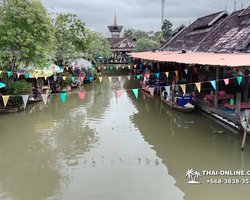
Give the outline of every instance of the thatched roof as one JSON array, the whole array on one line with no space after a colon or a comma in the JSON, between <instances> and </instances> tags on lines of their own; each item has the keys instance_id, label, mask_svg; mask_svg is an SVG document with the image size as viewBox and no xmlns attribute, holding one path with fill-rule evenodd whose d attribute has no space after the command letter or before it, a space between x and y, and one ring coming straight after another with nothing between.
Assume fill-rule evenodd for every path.
<instances>
[{"instance_id":1,"label":"thatched roof","mask_svg":"<svg viewBox=\"0 0 250 200\"><path fill-rule=\"evenodd\" d=\"M123 51L127 50L125 51L131 51L135 50L136 46L135 45L136 40L133 38L107 38L110 44L111 48L111 50L115 51L113 50L119 51L119 50Z\"/></svg>"}]
</instances>

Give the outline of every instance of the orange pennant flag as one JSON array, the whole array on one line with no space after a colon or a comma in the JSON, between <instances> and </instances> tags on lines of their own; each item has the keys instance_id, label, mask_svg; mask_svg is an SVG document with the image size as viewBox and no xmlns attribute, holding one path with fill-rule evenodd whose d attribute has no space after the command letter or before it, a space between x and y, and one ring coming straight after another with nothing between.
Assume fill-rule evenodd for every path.
<instances>
[{"instance_id":1,"label":"orange pennant flag","mask_svg":"<svg viewBox=\"0 0 250 200\"><path fill-rule=\"evenodd\" d=\"M66 67L67 72L68 71L68 67Z\"/></svg>"},{"instance_id":2,"label":"orange pennant flag","mask_svg":"<svg viewBox=\"0 0 250 200\"><path fill-rule=\"evenodd\" d=\"M186 94L186 85L184 84L182 84L180 85L184 94Z\"/></svg>"},{"instance_id":3,"label":"orange pennant flag","mask_svg":"<svg viewBox=\"0 0 250 200\"><path fill-rule=\"evenodd\" d=\"M178 71L179 70L175 71L176 76L178 76Z\"/></svg>"},{"instance_id":4,"label":"orange pennant flag","mask_svg":"<svg viewBox=\"0 0 250 200\"><path fill-rule=\"evenodd\" d=\"M5 108L8 102L9 96L10 95L2 95L3 100L4 104L4 106Z\"/></svg>"},{"instance_id":5,"label":"orange pennant flag","mask_svg":"<svg viewBox=\"0 0 250 200\"><path fill-rule=\"evenodd\" d=\"M109 77L109 81L111 82L112 78L113 77Z\"/></svg>"},{"instance_id":6,"label":"orange pennant flag","mask_svg":"<svg viewBox=\"0 0 250 200\"><path fill-rule=\"evenodd\" d=\"M196 86L200 94L201 87L201 83L199 82L200 83L195 83Z\"/></svg>"}]
</instances>

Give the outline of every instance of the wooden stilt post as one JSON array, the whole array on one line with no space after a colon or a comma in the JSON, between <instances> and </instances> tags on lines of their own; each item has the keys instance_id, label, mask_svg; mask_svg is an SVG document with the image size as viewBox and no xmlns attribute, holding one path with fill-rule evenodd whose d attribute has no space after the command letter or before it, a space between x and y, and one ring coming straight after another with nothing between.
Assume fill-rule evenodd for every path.
<instances>
[{"instance_id":1,"label":"wooden stilt post","mask_svg":"<svg viewBox=\"0 0 250 200\"><path fill-rule=\"evenodd\" d=\"M249 70L245 70L245 74L244 89L244 102L248 102L249 100Z\"/></svg>"},{"instance_id":2,"label":"wooden stilt post","mask_svg":"<svg viewBox=\"0 0 250 200\"><path fill-rule=\"evenodd\" d=\"M236 93L236 99L235 106L236 104L235 111L235 120L238 120L240 118L241 110L241 93Z\"/></svg>"},{"instance_id":3,"label":"wooden stilt post","mask_svg":"<svg viewBox=\"0 0 250 200\"><path fill-rule=\"evenodd\" d=\"M242 144L241 150L244 150L245 144L247 133L247 131L245 129L244 134Z\"/></svg>"},{"instance_id":4,"label":"wooden stilt post","mask_svg":"<svg viewBox=\"0 0 250 200\"><path fill-rule=\"evenodd\" d=\"M219 80L218 82L219 76L219 69L220 68L216 67L216 88L214 98L214 107L217 108L218 108L218 98L219 84Z\"/></svg>"}]
</instances>

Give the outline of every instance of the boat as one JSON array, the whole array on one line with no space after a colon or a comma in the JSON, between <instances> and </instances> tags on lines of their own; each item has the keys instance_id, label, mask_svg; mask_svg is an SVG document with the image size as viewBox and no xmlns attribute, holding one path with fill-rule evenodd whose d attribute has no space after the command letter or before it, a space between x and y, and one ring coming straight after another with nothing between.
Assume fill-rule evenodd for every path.
<instances>
[{"instance_id":1,"label":"boat","mask_svg":"<svg viewBox=\"0 0 250 200\"><path fill-rule=\"evenodd\" d=\"M189 102L182 106L179 105L173 101L169 98L164 98L164 97L166 93L166 91L163 91L162 95L161 96L162 101L168 105L170 107L180 112L183 112L188 113L193 111L195 107L195 106L190 103Z\"/></svg>"},{"instance_id":2,"label":"boat","mask_svg":"<svg viewBox=\"0 0 250 200\"><path fill-rule=\"evenodd\" d=\"M144 81L140 81L141 86L144 91L150 93L151 96L153 96L150 91L150 88L154 89L154 87L147 86L145 82ZM155 90L154 91L155 93Z\"/></svg>"},{"instance_id":3,"label":"boat","mask_svg":"<svg viewBox=\"0 0 250 200\"><path fill-rule=\"evenodd\" d=\"M143 89L141 92L142 92L143 96L146 96L150 98L154 98L154 96L153 96L147 92L146 93Z\"/></svg>"}]
</instances>

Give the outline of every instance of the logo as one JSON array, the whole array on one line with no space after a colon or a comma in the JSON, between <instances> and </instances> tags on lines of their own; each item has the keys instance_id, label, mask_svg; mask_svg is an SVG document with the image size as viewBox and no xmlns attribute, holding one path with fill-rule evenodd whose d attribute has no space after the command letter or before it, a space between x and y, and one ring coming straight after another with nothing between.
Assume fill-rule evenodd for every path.
<instances>
[{"instance_id":1,"label":"logo","mask_svg":"<svg viewBox=\"0 0 250 200\"><path fill-rule=\"evenodd\" d=\"M191 180L187 183L190 184L201 184L201 182L198 182L199 178L200 176L201 178L201 173L193 169L188 169L187 173L186 171L186 175L185 177L190 179Z\"/></svg>"}]
</instances>

